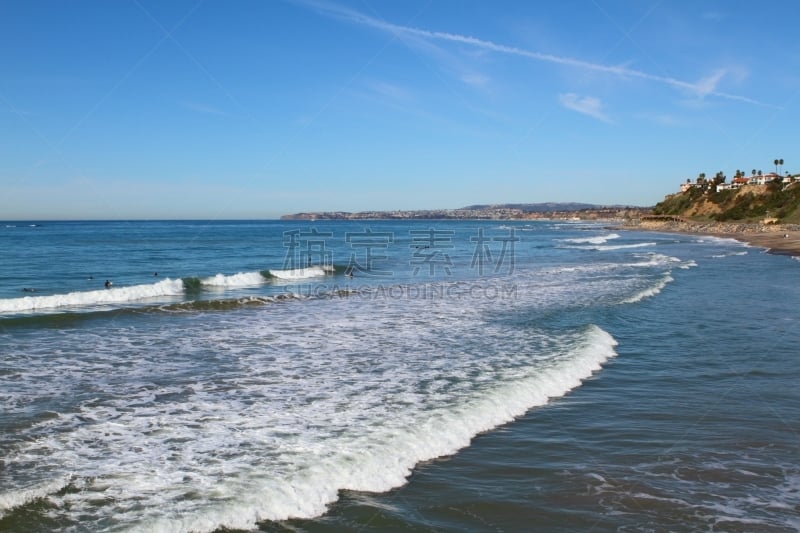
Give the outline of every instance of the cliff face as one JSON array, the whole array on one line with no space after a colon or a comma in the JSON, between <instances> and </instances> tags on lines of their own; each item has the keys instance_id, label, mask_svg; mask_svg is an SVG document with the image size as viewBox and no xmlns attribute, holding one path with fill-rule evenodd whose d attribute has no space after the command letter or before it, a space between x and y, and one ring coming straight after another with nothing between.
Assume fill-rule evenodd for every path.
<instances>
[{"instance_id":1,"label":"cliff face","mask_svg":"<svg viewBox=\"0 0 800 533\"><path fill-rule=\"evenodd\" d=\"M774 184L764 185L746 185L738 189L716 192L704 191L698 187L694 187L684 192L668 196L653 209L655 214L673 215L700 220L733 221L757 221L765 219L777 219L778 222L800 223L800 182L787 185Z\"/></svg>"}]
</instances>

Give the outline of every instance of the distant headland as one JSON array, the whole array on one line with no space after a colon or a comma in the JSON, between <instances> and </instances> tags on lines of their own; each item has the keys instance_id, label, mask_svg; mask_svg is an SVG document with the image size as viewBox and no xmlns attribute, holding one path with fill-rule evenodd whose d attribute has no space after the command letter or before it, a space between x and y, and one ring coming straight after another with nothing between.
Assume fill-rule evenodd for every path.
<instances>
[{"instance_id":1,"label":"distant headland","mask_svg":"<svg viewBox=\"0 0 800 533\"><path fill-rule=\"evenodd\" d=\"M630 229L709 234L738 239L769 249L773 252L800 255L800 174L780 173L784 159L774 159L775 173L753 169L749 175L737 169L730 183L722 170L710 179L703 173L680 184L679 191L668 195L653 207L613 205L609 206L570 202L482 204L453 209L345 212L305 212L281 216L283 220L589 220L616 222L619 229Z\"/></svg>"},{"instance_id":2,"label":"distant headland","mask_svg":"<svg viewBox=\"0 0 800 533\"><path fill-rule=\"evenodd\" d=\"M543 203L527 203L474 205L455 209L378 211L347 212L343 211L325 212L305 212L281 216L281 220L465 220L523 220L548 219L615 220L636 218L651 211L650 208L630 206L605 206L573 202L567 203L547 202Z\"/></svg>"}]
</instances>

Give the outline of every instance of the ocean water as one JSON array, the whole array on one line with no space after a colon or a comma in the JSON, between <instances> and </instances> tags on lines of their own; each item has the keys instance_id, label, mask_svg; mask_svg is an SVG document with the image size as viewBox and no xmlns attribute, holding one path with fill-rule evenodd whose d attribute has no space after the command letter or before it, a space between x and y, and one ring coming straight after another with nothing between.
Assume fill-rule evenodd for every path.
<instances>
[{"instance_id":1,"label":"ocean water","mask_svg":"<svg viewBox=\"0 0 800 533\"><path fill-rule=\"evenodd\" d=\"M733 241L708 237L623 231L580 222L416 221L136 221L0 223L0 531L578 531L798 531L800 525L800 262Z\"/></svg>"}]
</instances>

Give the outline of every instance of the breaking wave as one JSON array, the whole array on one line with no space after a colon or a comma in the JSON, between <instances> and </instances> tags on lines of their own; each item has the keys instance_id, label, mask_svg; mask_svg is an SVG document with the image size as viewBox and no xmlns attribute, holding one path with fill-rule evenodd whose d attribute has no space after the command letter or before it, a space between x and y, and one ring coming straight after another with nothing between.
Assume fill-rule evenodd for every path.
<instances>
[{"instance_id":1,"label":"breaking wave","mask_svg":"<svg viewBox=\"0 0 800 533\"><path fill-rule=\"evenodd\" d=\"M267 281L263 275L259 272L253 272L241 273L230 275L217 274L214 276L201 279L201 285L209 287L220 287L227 288L244 287L257 286L261 285Z\"/></svg>"},{"instance_id":2,"label":"breaking wave","mask_svg":"<svg viewBox=\"0 0 800 533\"><path fill-rule=\"evenodd\" d=\"M72 292L64 294L37 296L30 296L0 300L0 313L17 313L73 307L82 307L112 304L121 304L139 301L151 298L182 295L184 288L183 280L175 280L167 278L156 283L129 286L125 287L113 287L97 290Z\"/></svg>"},{"instance_id":3,"label":"breaking wave","mask_svg":"<svg viewBox=\"0 0 800 533\"><path fill-rule=\"evenodd\" d=\"M315 266L295 269L279 270L269 270L268 272L272 277L283 280L292 280L307 279L324 276L335 273L335 267L326 265L317 265Z\"/></svg>"},{"instance_id":4,"label":"breaking wave","mask_svg":"<svg viewBox=\"0 0 800 533\"><path fill-rule=\"evenodd\" d=\"M619 238L620 237L617 233L613 233L602 236L586 237L578 238L564 239L564 242L567 242L577 244L593 244L598 245L603 244L610 240Z\"/></svg>"},{"instance_id":5,"label":"breaking wave","mask_svg":"<svg viewBox=\"0 0 800 533\"><path fill-rule=\"evenodd\" d=\"M215 531L219 527L252 530L262 521L320 516L343 490L383 492L404 484L417 463L457 452L480 433L495 428L578 387L615 354L616 340L593 324L573 333L541 341L550 348L540 352L498 354L486 382L463 378L452 383L453 373L469 372L476 361L468 360L454 367L432 364L425 355L393 361L398 352L374 361L371 372L391 371L392 379L363 381L364 366L352 365L355 355L334 344L324 351L331 361L275 352L276 361L253 369L240 378L236 396L204 384L153 386L146 379L112 401L85 404L78 413L64 414L51 422L63 429L26 444L5 459L10 463L36 472L36 465L25 465L46 450L52 466L43 478L25 488L0 489L0 515L42 498L76 520L101 498L111 502L120 529L181 532ZM261 339L266 322L243 330L233 326L222 338ZM397 323L390 337L420 341L416 325ZM253 355L246 363L263 365L263 353ZM225 458L225 472L215 467L221 453ZM311 338L316 341L327 337L327 329ZM113 344L101 347L111 357ZM355 342L359 336L349 336L343 343ZM296 376L294 380L279 379L283 374Z\"/></svg>"}]
</instances>

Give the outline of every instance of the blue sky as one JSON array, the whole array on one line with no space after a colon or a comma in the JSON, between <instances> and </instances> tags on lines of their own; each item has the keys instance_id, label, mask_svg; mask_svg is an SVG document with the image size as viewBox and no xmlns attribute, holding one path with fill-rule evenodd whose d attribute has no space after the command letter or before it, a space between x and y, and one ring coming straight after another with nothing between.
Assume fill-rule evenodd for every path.
<instances>
[{"instance_id":1,"label":"blue sky","mask_svg":"<svg viewBox=\"0 0 800 533\"><path fill-rule=\"evenodd\" d=\"M0 219L193 218L271 218L296 211L453 208L476 203L574 201L607 204L652 205L699 172L772 170L775 157L785 159L785 170L800 172L796 130L800 125L800 39L797 35L800 5L793 1L654 1L650 0L500 1L435 0L281 1L32 1L0 2Z\"/></svg>"}]
</instances>

